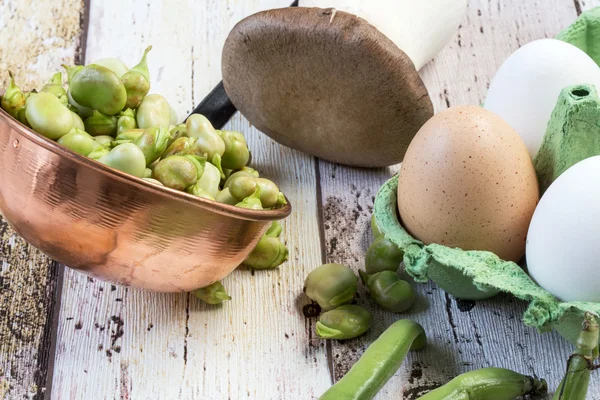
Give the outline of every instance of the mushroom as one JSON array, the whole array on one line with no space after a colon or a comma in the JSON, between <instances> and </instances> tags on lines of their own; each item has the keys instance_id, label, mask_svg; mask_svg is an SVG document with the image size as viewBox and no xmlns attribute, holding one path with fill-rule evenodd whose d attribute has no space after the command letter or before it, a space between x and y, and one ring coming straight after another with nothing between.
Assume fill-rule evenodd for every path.
<instances>
[{"instance_id":1,"label":"mushroom","mask_svg":"<svg viewBox=\"0 0 600 400\"><path fill-rule=\"evenodd\" d=\"M355 15L333 9L305 8L294 7L264 11L244 19L233 28L224 46L222 63L223 81L226 92L237 109L256 127L279 143L336 163L365 167L383 167L401 162L408 146L417 131L434 114L431 100L412 60L388 38L365 20Z\"/></svg>"},{"instance_id":2,"label":"mushroom","mask_svg":"<svg viewBox=\"0 0 600 400\"><path fill-rule=\"evenodd\" d=\"M419 70L447 45L454 35L458 26L465 16L467 8L467 0L424 0L420 1L410 0L299 0L299 7L330 7L357 15L365 19L393 41L399 48L405 52L414 63L417 70Z\"/></svg>"}]
</instances>

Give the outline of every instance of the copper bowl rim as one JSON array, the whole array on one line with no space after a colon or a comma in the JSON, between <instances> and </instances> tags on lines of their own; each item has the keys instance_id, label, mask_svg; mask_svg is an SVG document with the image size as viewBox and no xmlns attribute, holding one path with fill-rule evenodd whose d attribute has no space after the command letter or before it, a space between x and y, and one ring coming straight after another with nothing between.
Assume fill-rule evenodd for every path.
<instances>
[{"instance_id":1,"label":"copper bowl rim","mask_svg":"<svg viewBox=\"0 0 600 400\"><path fill-rule=\"evenodd\" d=\"M74 163L94 170L111 179L129 184L138 189L149 192L153 195L158 196L172 200L185 202L193 206L199 207L215 213L243 220L258 221L269 220L273 221L283 219L290 215L292 208L287 198L288 204L279 209L271 210L251 210L225 204L195 196L184 192L147 182L142 179L112 168L74 152L39 134L11 116L0 108L0 117L13 129L25 138L51 152Z\"/></svg>"}]
</instances>

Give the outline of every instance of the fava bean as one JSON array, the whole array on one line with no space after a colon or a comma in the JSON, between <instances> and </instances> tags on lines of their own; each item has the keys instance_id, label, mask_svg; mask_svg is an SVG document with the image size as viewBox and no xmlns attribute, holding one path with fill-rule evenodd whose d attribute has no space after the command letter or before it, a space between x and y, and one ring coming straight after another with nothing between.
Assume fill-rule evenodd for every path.
<instances>
[{"instance_id":1,"label":"fava bean","mask_svg":"<svg viewBox=\"0 0 600 400\"><path fill-rule=\"evenodd\" d=\"M357 290L357 285L358 279L352 270L346 266L339 264L326 264L316 268L310 272L305 281L304 291L309 298L318 303L323 310L330 310L351 302Z\"/></svg>"},{"instance_id":2,"label":"fava bean","mask_svg":"<svg viewBox=\"0 0 600 400\"><path fill-rule=\"evenodd\" d=\"M70 132L74 125L73 118L71 112L67 107L63 105L57 97L47 92L40 92L28 98L26 105L26 116L27 120L33 129L39 133L52 140L56 140Z\"/></svg>"},{"instance_id":3,"label":"fava bean","mask_svg":"<svg viewBox=\"0 0 600 400\"><path fill-rule=\"evenodd\" d=\"M143 178L146 167L146 163L143 152L134 144L130 143L126 143L117 146L111 150L108 154L97 160L106 165L139 178Z\"/></svg>"},{"instance_id":4,"label":"fava bean","mask_svg":"<svg viewBox=\"0 0 600 400\"><path fill-rule=\"evenodd\" d=\"M91 64L82 68L69 77L69 90L74 101L79 105L93 109L110 116L114 115L122 111L125 106L127 98L127 93L122 81L114 72L103 66Z\"/></svg>"},{"instance_id":5,"label":"fava bean","mask_svg":"<svg viewBox=\"0 0 600 400\"><path fill-rule=\"evenodd\" d=\"M316 332L318 336L324 339L335 339L342 340L355 338L362 335L369 330L373 322L373 316L369 311L362 307L355 305L343 305L333 310L322 313L316 325Z\"/></svg>"},{"instance_id":6,"label":"fava bean","mask_svg":"<svg viewBox=\"0 0 600 400\"><path fill-rule=\"evenodd\" d=\"M136 119L138 127L144 129L152 127L161 127L166 129L170 129L171 115L171 107L165 98L158 94L152 94L144 97L136 112Z\"/></svg>"},{"instance_id":7,"label":"fava bean","mask_svg":"<svg viewBox=\"0 0 600 400\"><path fill-rule=\"evenodd\" d=\"M142 100L148 93L150 89L150 78L147 63L147 54L152 48L152 46L148 46L145 50L140 62L129 71L122 75L121 80L122 80L127 92L127 96L126 107L134 109L138 107L142 101Z\"/></svg>"}]
</instances>

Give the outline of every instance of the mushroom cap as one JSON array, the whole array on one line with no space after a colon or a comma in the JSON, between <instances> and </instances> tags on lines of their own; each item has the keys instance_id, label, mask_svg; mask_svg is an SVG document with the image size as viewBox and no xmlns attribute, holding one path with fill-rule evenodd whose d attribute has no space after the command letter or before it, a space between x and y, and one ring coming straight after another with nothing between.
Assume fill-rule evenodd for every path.
<instances>
[{"instance_id":1,"label":"mushroom cap","mask_svg":"<svg viewBox=\"0 0 600 400\"><path fill-rule=\"evenodd\" d=\"M433 116L433 107L426 89L411 60L389 39L366 21L352 14L330 9L292 7L261 12L244 19L234 27L226 41L223 52L222 69L225 90L236 108L257 128L281 144L336 163L365 167L383 167L401 162L410 142L422 125Z\"/></svg>"}]
</instances>

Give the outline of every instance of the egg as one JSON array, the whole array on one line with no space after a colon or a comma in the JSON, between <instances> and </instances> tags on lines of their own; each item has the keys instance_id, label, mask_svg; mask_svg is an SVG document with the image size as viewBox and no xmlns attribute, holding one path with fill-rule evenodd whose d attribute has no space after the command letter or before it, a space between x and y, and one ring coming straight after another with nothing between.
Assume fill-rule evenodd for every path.
<instances>
[{"instance_id":1,"label":"egg","mask_svg":"<svg viewBox=\"0 0 600 400\"><path fill-rule=\"evenodd\" d=\"M542 39L528 43L513 53L501 66L492 80L484 104L485 108L497 114L516 130L525 143L532 157L536 155L542 143L551 114L557 103L561 90L568 86L579 84L594 84L600 91L600 69L593 59L580 49L568 43L553 39Z\"/></svg>"},{"instance_id":2,"label":"egg","mask_svg":"<svg viewBox=\"0 0 600 400\"><path fill-rule=\"evenodd\" d=\"M450 108L431 118L419 131L410 144L400 170L398 186L398 204L401 221L410 234L427 244L434 243L466 250L486 250L494 253L504 260L517 261L525 254L526 236L530 221L539 198L538 183L531 158L523 142L514 130L498 116L480 107L465 106Z\"/></svg>"},{"instance_id":3,"label":"egg","mask_svg":"<svg viewBox=\"0 0 600 400\"><path fill-rule=\"evenodd\" d=\"M600 155L581 161L568 169L556 179L544 194L534 214L527 237L526 257L529 275L541 286L563 301L577 301L600 302Z\"/></svg>"}]
</instances>

